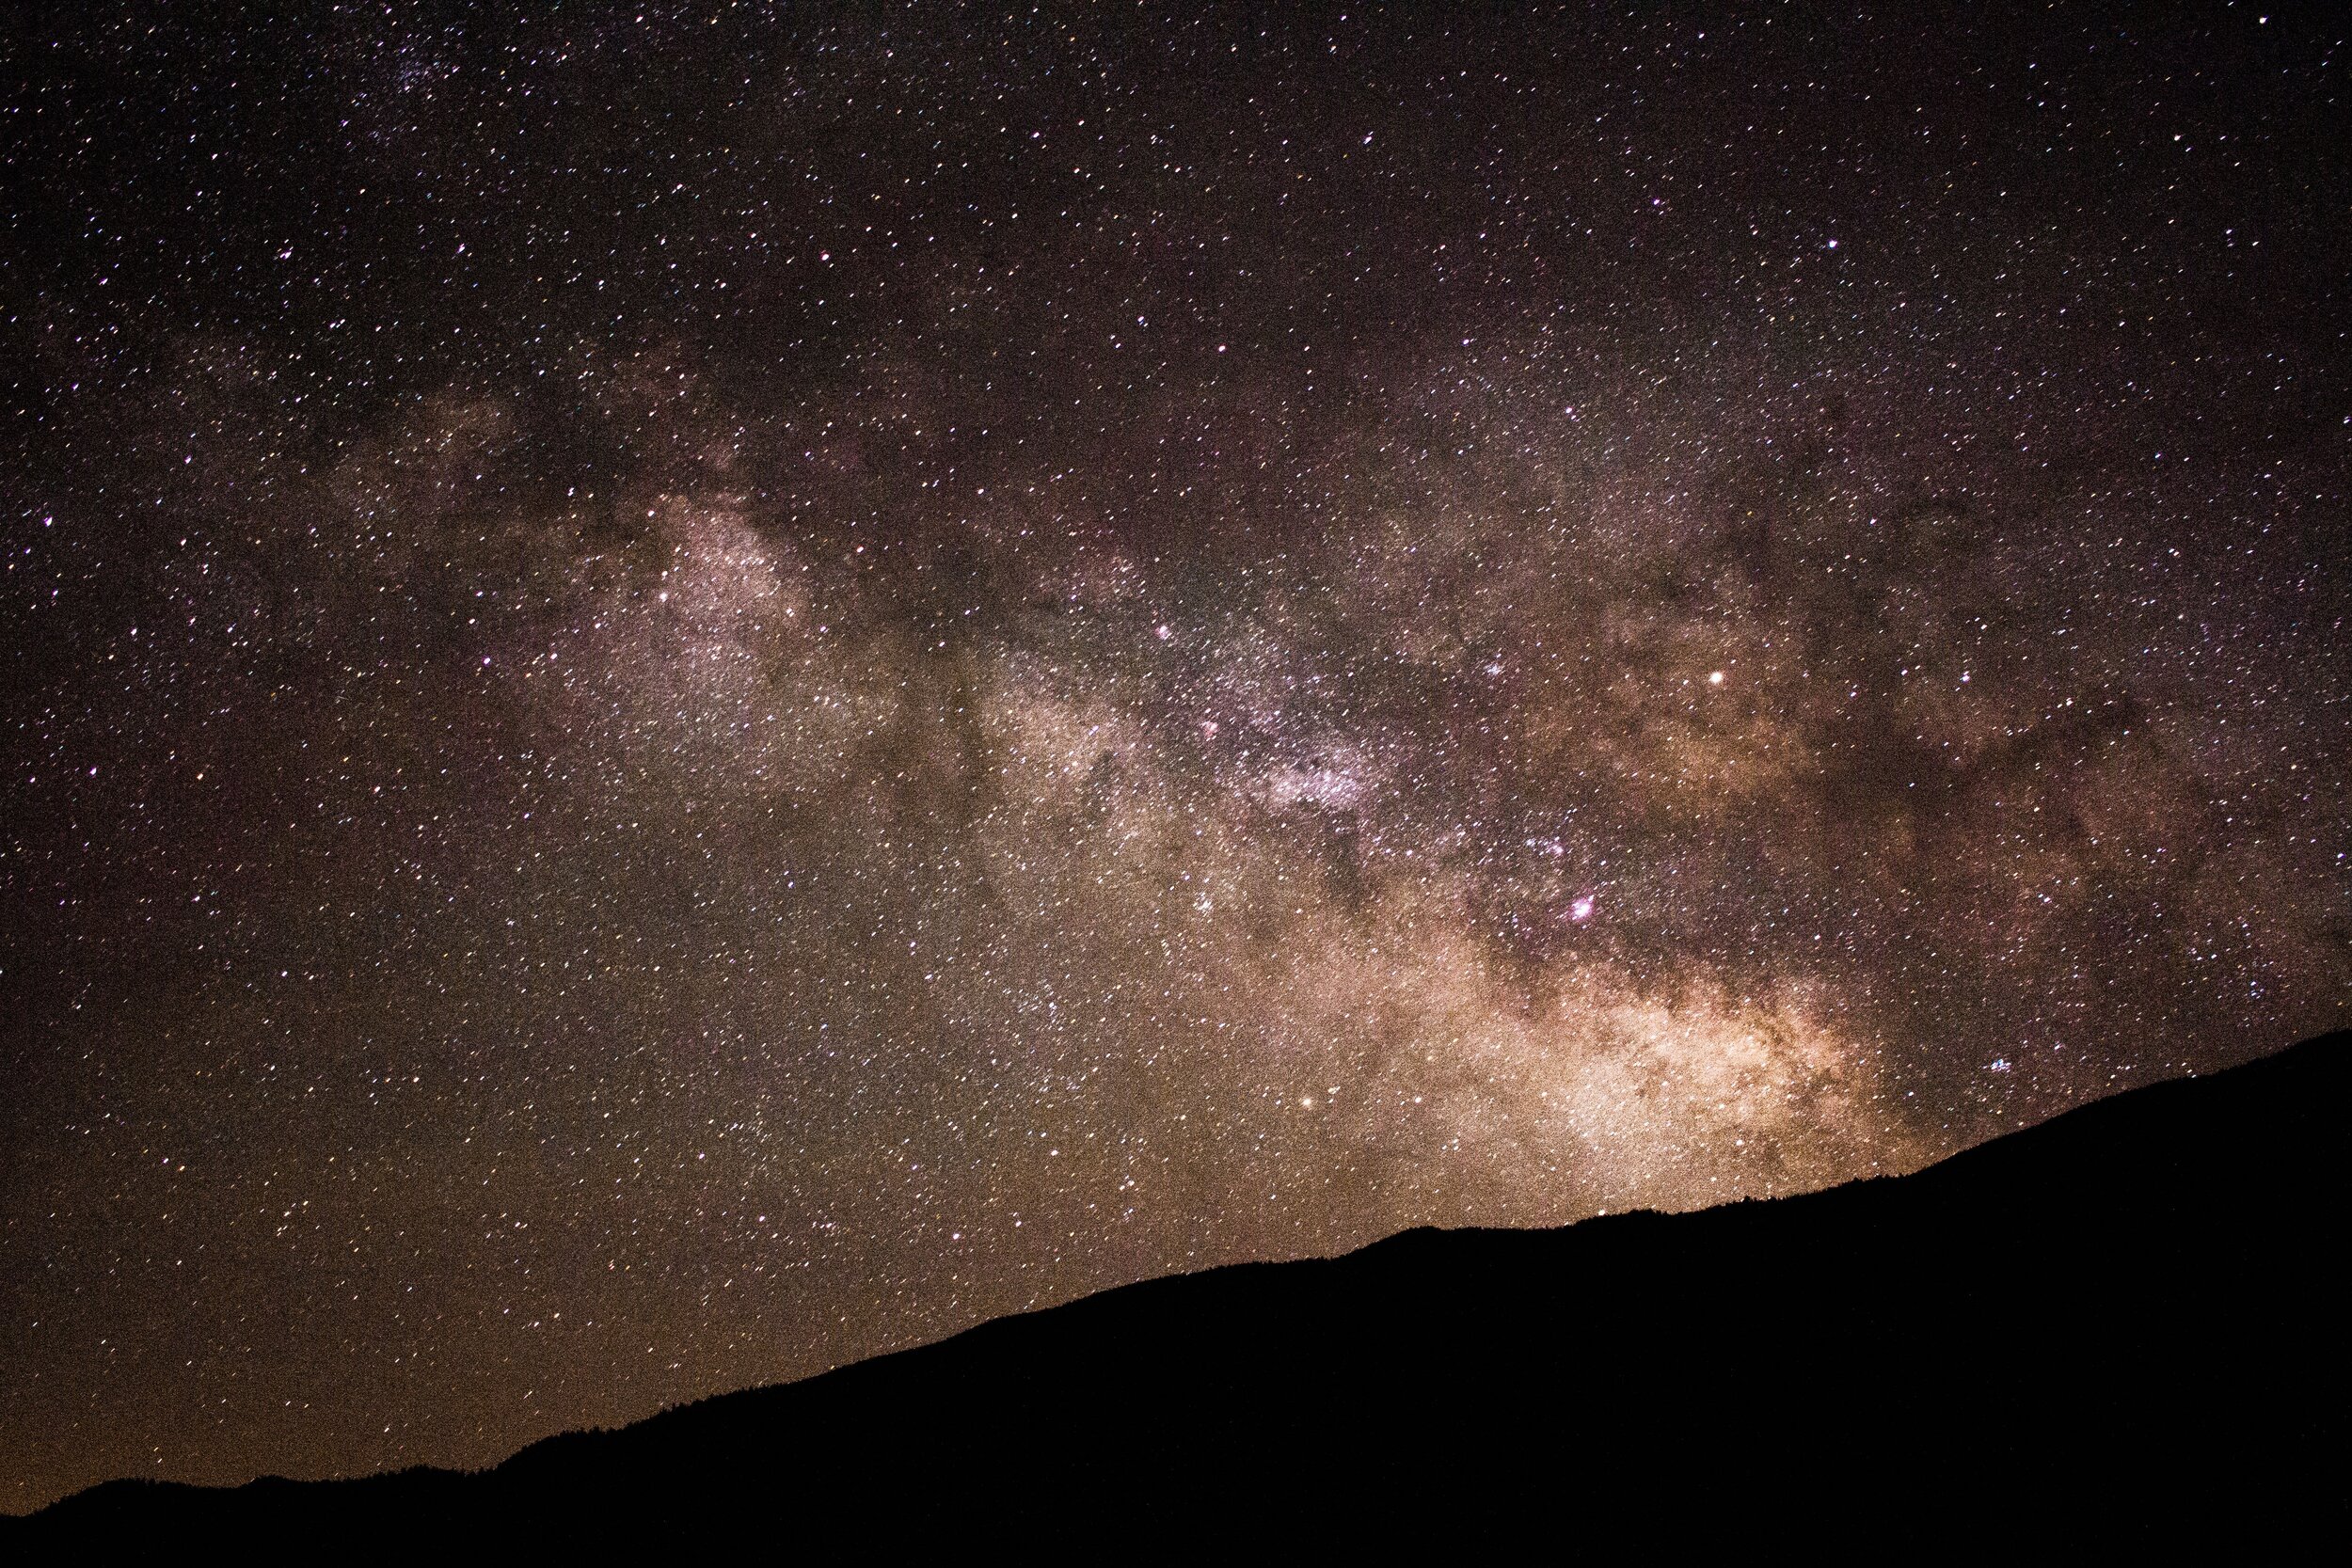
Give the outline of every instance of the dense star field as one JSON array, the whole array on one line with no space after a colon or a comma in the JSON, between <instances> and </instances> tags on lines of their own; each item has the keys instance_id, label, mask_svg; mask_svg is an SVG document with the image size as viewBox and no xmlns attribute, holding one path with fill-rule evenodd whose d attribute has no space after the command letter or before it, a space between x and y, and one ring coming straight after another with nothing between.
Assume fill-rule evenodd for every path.
<instances>
[{"instance_id":1,"label":"dense star field","mask_svg":"<svg viewBox=\"0 0 2352 1568\"><path fill-rule=\"evenodd\" d=\"M28 8L7 21L0 146L0 1505L20 1509L122 1473L208 1480L493 1460L536 1435L828 1366L1114 1283L1233 1259L1329 1253L1416 1223L1550 1225L1625 1206L1685 1208L1906 1168L2119 1086L2239 1060L2344 1022L2352 992L2347 28L2325 8L1584 8L1524 17L863 7L837 14L720 3L493 10L435 6Z\"/></svg>"}]
</instances>

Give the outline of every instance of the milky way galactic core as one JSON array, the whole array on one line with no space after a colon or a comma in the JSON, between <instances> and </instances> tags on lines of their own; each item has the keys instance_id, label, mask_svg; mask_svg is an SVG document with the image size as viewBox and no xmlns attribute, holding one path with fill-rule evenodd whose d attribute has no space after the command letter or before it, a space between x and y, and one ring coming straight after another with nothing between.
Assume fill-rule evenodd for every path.
<instances>
[{"instance_id":1,"label":"milky way galactic core","mask_svg":"<svg viewBox=\"0 0 2352 1568\"><path fill-rule=\"evenodd\" d=\"M492 1461L534 1436L799 1374L1122 1281L1237 1259L1332 1253L1413 1224L1552 1225L1627 1207L1687 1208L1905 1169L2117 1087L2239 1060L2344 1022L2352 976L2346 739L2347 148L2343 18L2227 8L1576 8L1522 16L866 7L837 13L715 3L611 8L72 8L8 24L0 792L0 1504L21 1509L117 1474L218 1481Z\"/></svg>"}]
</instances>

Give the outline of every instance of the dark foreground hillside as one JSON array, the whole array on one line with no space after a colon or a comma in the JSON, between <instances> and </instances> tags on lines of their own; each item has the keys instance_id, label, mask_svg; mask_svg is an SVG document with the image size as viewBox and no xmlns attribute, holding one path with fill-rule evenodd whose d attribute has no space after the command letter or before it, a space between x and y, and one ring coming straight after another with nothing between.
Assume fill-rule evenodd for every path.
<instances>
[{"instance_id":1,"label":"dark foreground hillside","mask_svg":"<svg viewBox=\"0 0 2352 1568\"><path fill-rule=\"evenodd\" d=\"M2201 1534L2344 1545L2344 1142L2352 1036L2337 1034L2221 1075L2135 1090L1907 1177L1688 1215L1605 1217L1554 1232L1411 1231L1337 1260L1248 1266L1134 1286L799 1384L714 1399L617 1432L552 1438L481 1476L421 1471L338 1484L264 1481L229 1492L117 1481L0 1528L0 1545L225 1544L313 1550L654 1542L673 1551L750 1531L765 1555L1041 1539L1118 1556L1308 1544L1501 1545L1532 1529L1544 1551L1778 1540L1845 1556Z\"/></svg>"}]
</instances>

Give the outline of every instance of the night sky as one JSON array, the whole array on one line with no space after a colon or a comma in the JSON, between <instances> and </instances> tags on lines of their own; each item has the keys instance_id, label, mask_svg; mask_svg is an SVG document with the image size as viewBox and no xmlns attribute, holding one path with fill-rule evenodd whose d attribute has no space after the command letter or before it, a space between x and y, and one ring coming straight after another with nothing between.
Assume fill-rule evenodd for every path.
<instances>
[{"instance_id":1,"label":"night sky","mask_svg":"<svg viewBox=\"0 0 2352 1568\"><path fill-rule=\"evenodd\" d=\"M11 8L0 71L0 1508L126 1473L210 1481L494 1460L535 1436L819 1369L1120 1282L1235 1259L1332 1253L1416 1223L1551 1225L1632 1205L1681 1209L1907 1168L2117 1087L2240 1060L2344 1022L2352 997L2350 29L2335 8L1576 8L1508 23L1381 11L643 7L205 6Z\"/></svg>"}]
</instances>

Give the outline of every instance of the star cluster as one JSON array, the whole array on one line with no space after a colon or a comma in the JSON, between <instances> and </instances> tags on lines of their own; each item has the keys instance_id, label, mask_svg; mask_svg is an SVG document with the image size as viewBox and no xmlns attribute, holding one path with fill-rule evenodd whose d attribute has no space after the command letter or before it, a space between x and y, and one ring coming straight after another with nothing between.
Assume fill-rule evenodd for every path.
<instances>
[{"instance_id":1,"label":"star cluster","mask_svg":"<svg viewBox=\"0 0 2352 1568\"><path fill-rule=\"evenodd\" d=\"M711 1L494 19L474 7L312 6L298 20L160 4L22 23L7 46L0 493L0 1502L18 1508L123 1473L215 1480L493 1460L534 1436L811 1370L1115 1283L1236 1259L1330 1253L1417 1223L1552 1225L1623 1207L1687 1208L1904 1169L2124 1085L2231 1062L2342 1022L2352 982L2346 664L2345 40L2324 16L1733 7L1480 16L909 7L826 13Z\"/></svg>"}]
</instances>

